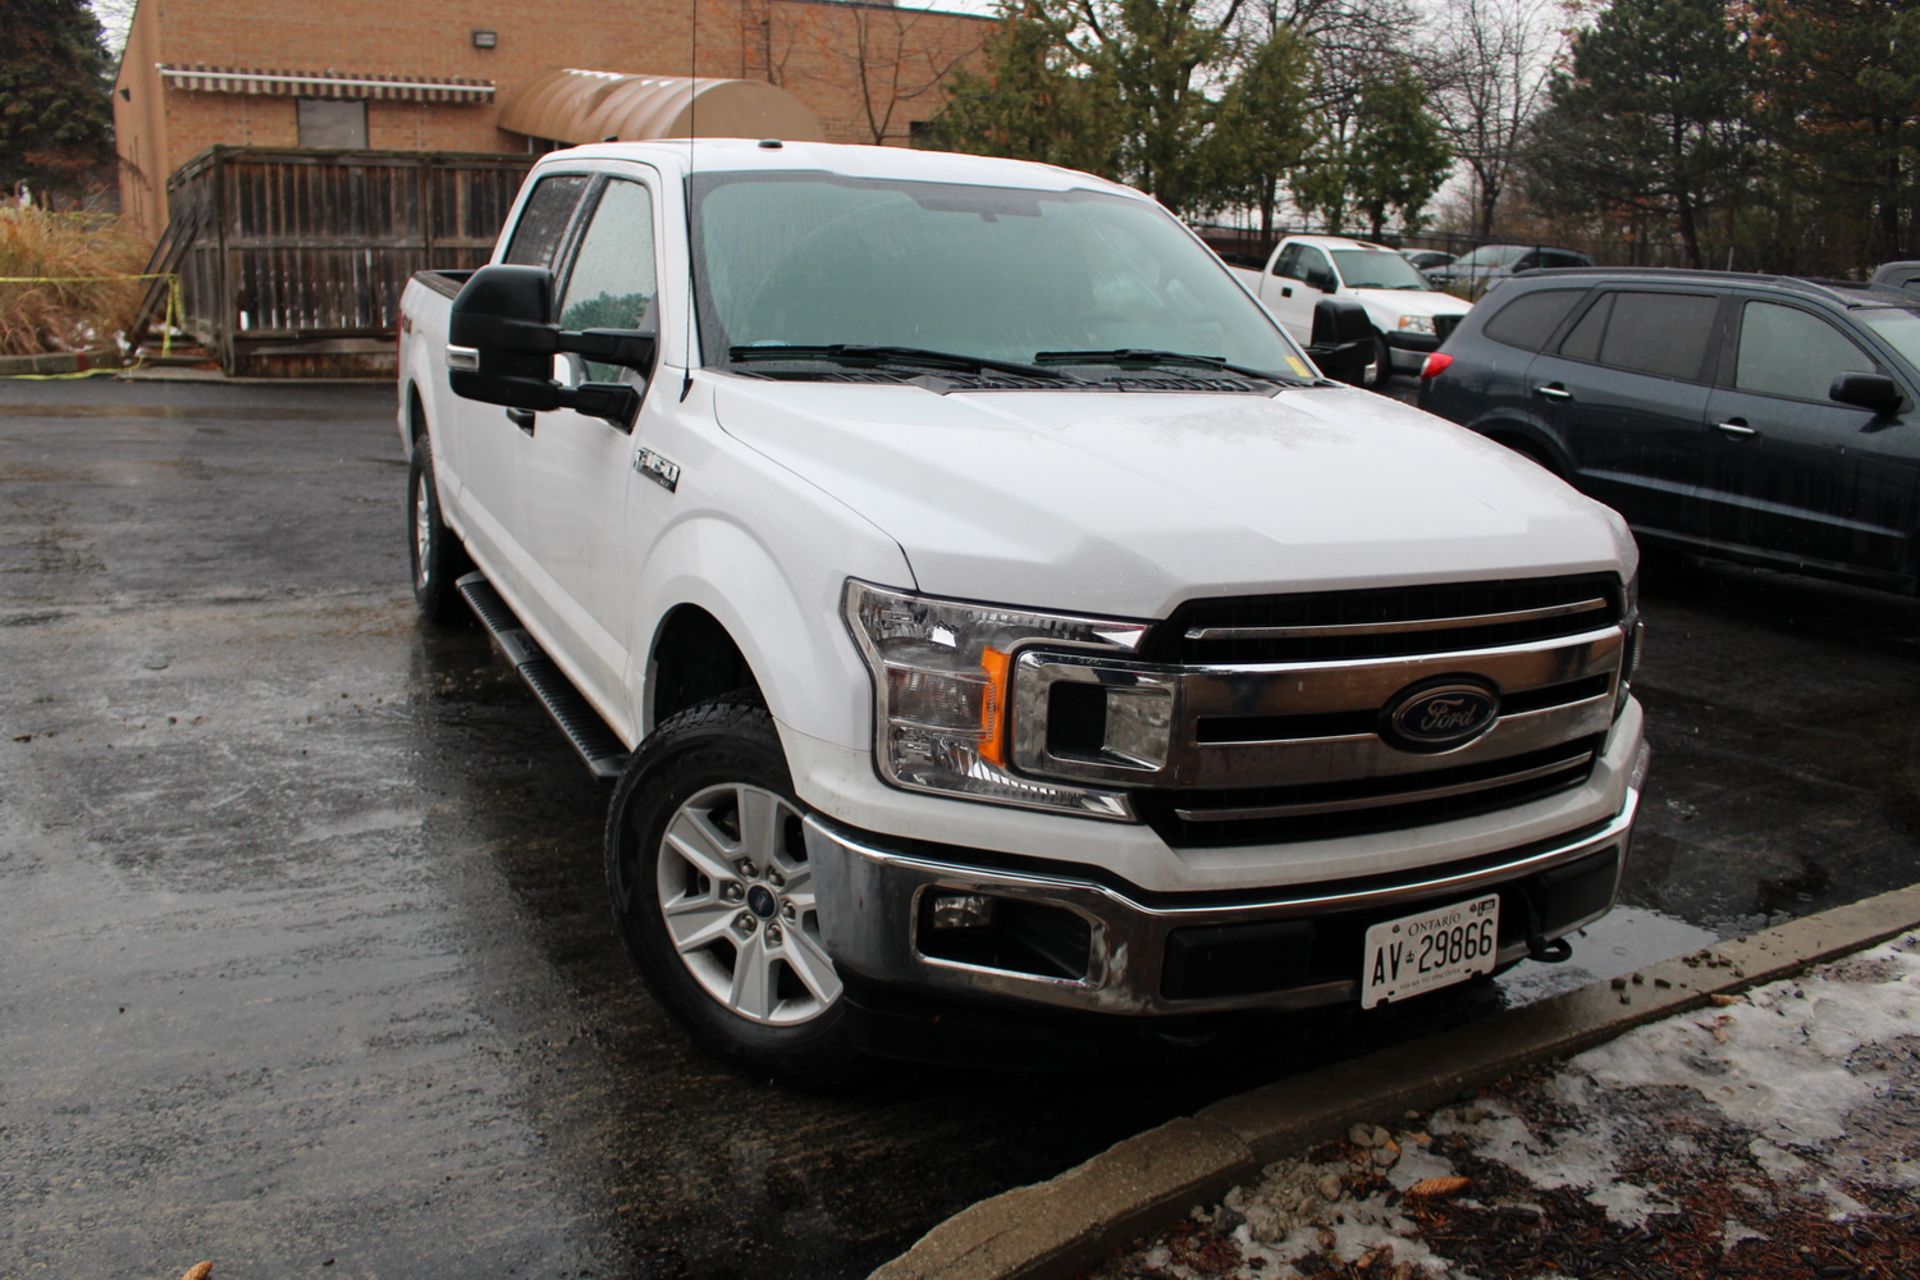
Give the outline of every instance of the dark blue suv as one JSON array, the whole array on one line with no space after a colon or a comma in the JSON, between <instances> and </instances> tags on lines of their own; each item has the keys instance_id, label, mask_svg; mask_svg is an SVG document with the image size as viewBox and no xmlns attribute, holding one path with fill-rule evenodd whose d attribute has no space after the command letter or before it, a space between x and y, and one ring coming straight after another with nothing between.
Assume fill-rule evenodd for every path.
<instances>
[{"instance_id":1,"label":"dark blue suv","mask_svg":"<svg viewBox=\"0 0 1920 1280\"><path fill-rule=\"evenodd\" d=\"M1534 273L1509 281L1472 311L1422 370L1419 405L1524 453L1622 514L1644 542L1666 542L1914 593L1920 575L1920 299L1886 290L1777 277L1654 269L1582 269Z\"/></svg>"}]
</instances>

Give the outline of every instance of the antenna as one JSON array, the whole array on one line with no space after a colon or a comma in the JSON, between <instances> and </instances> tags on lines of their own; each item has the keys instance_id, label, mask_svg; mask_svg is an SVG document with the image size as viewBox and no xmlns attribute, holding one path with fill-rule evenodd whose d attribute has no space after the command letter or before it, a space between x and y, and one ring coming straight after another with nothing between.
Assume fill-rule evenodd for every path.
<instances>
[{"instance_id":1,"label":"antenna","mask_svg":"<svg viewBox=\"0 0 1920 1280\"><path fill-rule=\"evenodd\" d=\"M697 134L696 118L698 94L698 0L690 0L690 62L688 70L689 96L688 131L688 171L683 193L683 206L687 254L687 293L683 363L683 383L679 399L683 404L692 388L691 348L693 344L693 331L697 323L696 292L694 284L695 254L693 216L695 153Z\"/></svg>"}]
</instances>

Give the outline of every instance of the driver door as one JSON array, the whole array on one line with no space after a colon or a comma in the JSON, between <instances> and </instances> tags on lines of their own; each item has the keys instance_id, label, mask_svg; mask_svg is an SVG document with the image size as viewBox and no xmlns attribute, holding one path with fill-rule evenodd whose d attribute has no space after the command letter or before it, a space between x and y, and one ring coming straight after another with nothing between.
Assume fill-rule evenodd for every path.
<instances>
[{"instance_id":1,"label":"driver door","mask_svg":"<svg viewBox=\"0 0 1920 1280\"><path fill-rule=\"evenodd\" d=\"M1285 246L1272 267L1273 278L1268 280L1264 296L1271 312L1291 337L1304 347L1311 343L1314 308L1323 295L1318 289L1305 283L1310 268L1315 267L1331 275L1331 267L1325 255L1316 247L1296 243Z\"/></svg>"},{"instance_id":2,"label":"driver door","mask_svg":"<svg viewBox=\"0 0 1920 1280\"><path fill-rule=\"evenodd\" d=\"M537 414L522 480L523 521L534 589L525 604L539 632L554 639L555 655L588 698L617 725L626 719L622 682L627 665L626 605L638 558L628 534L628 498L635 476L633 434L606 420L563 409ZM657 324L657 201L650 177L608 176L588 196L588 220L569 263L557 276L558 322L567 331L589 328L644 329ZM644 391L647 373L562 355L555 358L555 378L571 386L587 381L635 383ZM645 400L638 419L643 422L654 408L651 398Z\"/></svg>"}]
</instances>

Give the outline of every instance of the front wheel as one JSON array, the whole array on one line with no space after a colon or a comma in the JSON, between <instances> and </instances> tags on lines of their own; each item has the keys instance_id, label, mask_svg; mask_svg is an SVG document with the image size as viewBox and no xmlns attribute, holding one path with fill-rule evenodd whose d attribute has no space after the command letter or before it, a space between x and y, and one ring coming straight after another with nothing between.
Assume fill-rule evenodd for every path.
<instances>
[{"instance_id":1,"label":"front wheel","mask_svg":"<svg viewBox=\"0 0 1920 1280\"><path fill-rule=\"evenodd\" d=\"M1364 371L1363 384L1370 389L1383 389L1391 382L1393 369L1391 351L1383 336L1376 334L1373 338L1373 352L1371 361Z\"/></svg>"},{"instance_id":2,"label":"front wheel","mask_svg":"<svg viewBox=\"0 0 1920 1280\"><path fill-rule=\"evenodd\" d=\"M824 1081L847 1067L857 1058L853 1026L839 977L821 939L813 875L803 838L802 814L770 716L756 697L733 695L691 707L662 723L633 756L611 804L606 837L606 874L615 924L628 955L661 1004L704 1046L749 1068L790 1079Z\"/></svg>"}]
</instances>

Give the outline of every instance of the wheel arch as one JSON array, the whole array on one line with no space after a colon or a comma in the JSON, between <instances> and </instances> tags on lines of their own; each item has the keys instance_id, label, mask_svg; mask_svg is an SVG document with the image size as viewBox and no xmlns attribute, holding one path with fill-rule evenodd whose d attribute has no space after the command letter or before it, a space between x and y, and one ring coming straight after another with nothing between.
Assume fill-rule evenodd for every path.
<instances>
[{"instance_id":1,"label":"wheel arch","mask_svg":"<svg viewBox=\"0 0 1920 1280\"><path fill-rule=\"evenodd\" d=\"M658 626L647 659L643 694L642 723L647 731L686 708L741 688L759 689L759 683L743 652L723 624L700 604L683 603L670 608Z\"/></svg>"},{"instance_id":2,"label":"wheel arch","mask_svg":"<svg viewBox=\"0 0 1920 1280\"><path fill-rule=\"evenodd\" d=\"M1554 437L1540 425L1509 418L1501 418L1474 424L1474 429L1487 438L1529 458L1563 479L1572 476L1571 461Z\"/></svg>"},{"instance_id":3,"label":"wheel arch","mask_svg":"<svg viewBox=\"0 0 1920 1280\"><path fill-rule=\"evenodd\" d=\"M784 557L735 520L710 513L671 527L647 555L646 583L635 593L628 689L634 726L643 740L692 689L718 695L750 683L759 689L781 733L797 732L843 745L865 745L871 737L871 678L839 615L839 601L848 575L910 588L914 582L896 545L881 547L850 541L840 546L794 547ZM693 667L661 668L661 660L683 661L693 654ZM729 673L748 677L724 688L713 687ZM703 646L716 649L724 643L722 654L699 657Z\"/></svg>"}]
</instances>

